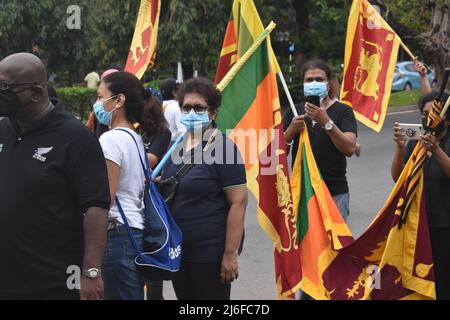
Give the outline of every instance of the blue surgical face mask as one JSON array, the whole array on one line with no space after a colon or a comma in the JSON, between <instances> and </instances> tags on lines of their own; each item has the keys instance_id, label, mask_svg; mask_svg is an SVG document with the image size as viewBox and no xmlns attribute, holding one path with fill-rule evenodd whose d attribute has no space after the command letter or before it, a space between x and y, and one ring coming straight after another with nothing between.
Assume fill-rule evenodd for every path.
<instances>
[{"instance_id":1,"label":"blue surgical face mask","mask_svg":"<svg viewBox=\"0 0 450 320\"><path fill-rule=\"evenodd\" d=\"M314 82L304 83L304 97L308 96L315 95L319 96L322 101L328 94L328 91L327 82L322 82L312 81Z\"/></svg>"},{"instance_id":2,"label":"blue surgical face mask","mask_svg":"<svg viewBox=\"0 0 450 320\"><path fill-rule=\"evenodd\" d=\"M95 103L93 107L95 116L100 123L107 126L111 126L112 120L112 115L113 113L118 107L109 112L105 111L104 106L104 102L105 102L115 97L116 96L114 96L102 101L100 100Z\"/></svg>"},{"instance_id":3,"label":"blue surgical face mask","mask_svg":"<svg viewBox=\"0 0 450 320\"><path fill-rule=\"evenodd\" d=\"M188 113L181 113L180 121L185 127L188 132L192 133L196 131L203 131L207 129L211 122L208 115L208 112L205 112L197 113L193 110L192 110Z\"/></svg>"}]
</instances>

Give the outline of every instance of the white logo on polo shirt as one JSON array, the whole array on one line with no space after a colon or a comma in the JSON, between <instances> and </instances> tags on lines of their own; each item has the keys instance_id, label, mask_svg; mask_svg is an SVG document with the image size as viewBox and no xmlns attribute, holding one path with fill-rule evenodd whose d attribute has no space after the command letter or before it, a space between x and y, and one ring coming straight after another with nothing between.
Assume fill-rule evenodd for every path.
<instances>
[{"instance_id":1,"label":"white logo on polo shirt","mask_svg":"<svg viewBox=\"0 0 450 320\"><path fill-rule=\"evenodd\" d=\"M36 150L34 155L33 158L38 160L42 162L45 162L47 158L45 157L43 157L43 155L49 153L51 150L52 152L53 147L41 147Z\"/></svg>"}]
</instances>

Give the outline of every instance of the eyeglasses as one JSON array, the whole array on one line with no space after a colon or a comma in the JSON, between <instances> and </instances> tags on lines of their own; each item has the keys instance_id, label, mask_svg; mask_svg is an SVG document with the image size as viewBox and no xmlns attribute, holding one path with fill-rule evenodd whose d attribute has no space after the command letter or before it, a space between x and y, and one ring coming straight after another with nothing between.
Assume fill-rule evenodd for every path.
<instances>
[{"instance_id":1,"label":"eyeglasses","mask_svg":"<svg viewBox=\"0 0 450 320\"><path fill-rule=\"evenodd\" d=\"M118 97L118 93L117 95L112 96L108 98L106 98L106 99L99 96L97 96L97 102L100 101L102 101L104 104L105 102Z\"/></svg>"},{"instance_id":2,"label":"eyeglasses","mask_svg":"<svg viewBox=\"0 0 450 320\"><path fill-rule=\"evenodd\" d=\"M17 82L13 83L6 81L0 81L0 91L4 91L23 85L39 85L39 83L33 82Z\"/></svg>"},{"instance_id":3,"label":"eyeglasses","mask_svg":"<svg viewBox=\"0 0 450 320\"><path fill-rule=\"evenodd\" d=\"M196 104L198 105L192 105L186 104L181 107L181 112L184 113L190 113L193 109L195 113L200 114L209 111L209 107L206 105Z\"/></svg>"}]
</instances>

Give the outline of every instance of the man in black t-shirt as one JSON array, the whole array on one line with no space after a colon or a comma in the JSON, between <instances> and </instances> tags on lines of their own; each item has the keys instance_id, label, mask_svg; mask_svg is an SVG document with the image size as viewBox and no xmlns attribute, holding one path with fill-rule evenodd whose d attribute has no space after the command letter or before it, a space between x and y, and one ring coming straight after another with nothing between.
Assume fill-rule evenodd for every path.
<instances>
[{"instance_id":1,"label":"man in black t-shirt","mask_svg":"<svg viewBox=\"0 0 450 320\"><path fill-rule=\"evenodd\" d=\"M0 116L5 117L0 124L0 299L101 299L103 294L103 283L100 269L106 241L107 220L110 198L105 160L97 140L82 123L63 110L63 104L57 100L49 100L46 84L46 70L41 60L32 54L22 53L9 56L0 61Z\"/></svg>"},{"instance_id":2,"label":"man in black t-shirt","mask_svg":"<svg viewBox=\"0 0 450 320\"><path fill-rule=\"evenodd\" d=\"M304 81L304 93L306 97L315 95L320 97L320 107L307 102L303 105L297 107L298 117L294 117L291 109L285 114L283 122L285 130L285 138L287 145L292 145L292 164L294 164L299 142L299 133L306 127L310 135L312 150L320 172L336 204L346 221L349 211L349 190L346 175L347 162L346 157L352 156L356 149L357 125L352 109L332 98L330 91L331 70L325 62L316 59L305 63L302 74Z\"/></svg>"}]
</instances>

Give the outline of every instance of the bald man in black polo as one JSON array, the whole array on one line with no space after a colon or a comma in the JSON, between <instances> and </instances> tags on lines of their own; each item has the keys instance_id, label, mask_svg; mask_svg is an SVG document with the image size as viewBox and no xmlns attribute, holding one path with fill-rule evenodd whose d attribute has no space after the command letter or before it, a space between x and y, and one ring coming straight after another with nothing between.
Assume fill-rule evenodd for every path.
<instances>
[{"instance_id":1,"label":"bald man in black polo","mask_svg":"<svg viewBox=\"0 0 450 320\"><path fill-rule=\"evenodd\" d=\"M101 299L103 294L103 283L100 270L106 241L107 219L110 197L105 163L101 149L96 139L85 126L65 111L61 102L49 99L46 85L47 73L42 61L32 54L18 53L7 57L0 62L0 117L4 117L0 123L0 299L80 299Z\"/></svg>"}]
</instances>

